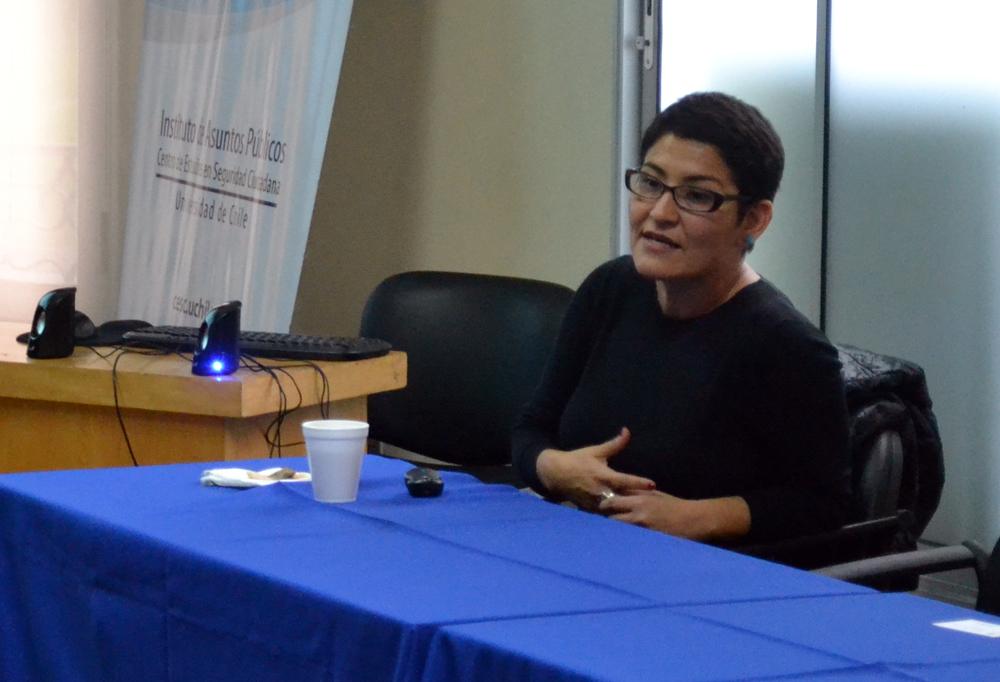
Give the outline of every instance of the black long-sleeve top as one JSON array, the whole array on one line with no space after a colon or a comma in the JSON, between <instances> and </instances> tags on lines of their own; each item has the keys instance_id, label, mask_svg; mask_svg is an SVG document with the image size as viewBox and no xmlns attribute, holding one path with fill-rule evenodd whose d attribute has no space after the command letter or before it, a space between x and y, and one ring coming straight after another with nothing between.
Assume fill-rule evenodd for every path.
<instances>
[{"instance_id":1,"label":"black long-sleeve top","mask_svg":"<svg viewBox=\"0 0 1000 682\"><path fill-rule=\"evenodd\" d=\"M519 472L536 490L545 492L536 472L537 455L546 448L570 450L607 441L627 425L633 435L626 449L609 461L613 469L653 479L657 489L687 499L740 496L747 501L752 519L748 542L794 537L841 526L851 494L847 415L837 353L825 336L794 308L789 300L765 279L749 285L724 304L700 318L677 320L664 317L658 305L654 283L639 276L627 255L602 265L583 282L568 310L555 349L535 395L513 428L513 461Z\"/></svg>"}]
</instances>

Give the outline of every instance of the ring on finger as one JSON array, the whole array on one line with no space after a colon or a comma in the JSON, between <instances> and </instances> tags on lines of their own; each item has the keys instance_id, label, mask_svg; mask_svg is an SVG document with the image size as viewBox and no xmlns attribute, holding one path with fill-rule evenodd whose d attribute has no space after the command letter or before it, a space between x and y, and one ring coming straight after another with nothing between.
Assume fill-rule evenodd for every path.
<instances>
[{"instance_id":1,"label":"ring on finger","mask_svg":"<svg viewBox=\"0 0 1000 682\"><path fill-rule=\"evenodd\" d=\"M611 489L607 489L600 492L600 497L605 501L611 500L615 498L616 494Z\"/></svg>"}]
</instances>

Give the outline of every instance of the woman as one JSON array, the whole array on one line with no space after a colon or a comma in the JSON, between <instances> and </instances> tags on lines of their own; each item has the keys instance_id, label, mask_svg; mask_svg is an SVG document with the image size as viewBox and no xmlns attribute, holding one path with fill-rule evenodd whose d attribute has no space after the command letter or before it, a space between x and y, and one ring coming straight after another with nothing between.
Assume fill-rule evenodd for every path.
<instances>
[{"instance_id":1,"label":"woman","mask_svg":"<svg viewBox=\"0 0 1000 682\"><path fill-rule=\"evenodd\" d=\"M718 542L760 542L836 528L844 521L850 486L847 418L836 350L792 305L786 297L745 263L745 256L768 227L784 164L782 144L769 122L753 107L722 93L689 94L662 112L643 135L640 167L627 171L632 255L610 261L593 272L578 290L539 388L515 427L513 458L520 473L536 490L618 519L686 538Z\"/></svg>"}]
</instances>

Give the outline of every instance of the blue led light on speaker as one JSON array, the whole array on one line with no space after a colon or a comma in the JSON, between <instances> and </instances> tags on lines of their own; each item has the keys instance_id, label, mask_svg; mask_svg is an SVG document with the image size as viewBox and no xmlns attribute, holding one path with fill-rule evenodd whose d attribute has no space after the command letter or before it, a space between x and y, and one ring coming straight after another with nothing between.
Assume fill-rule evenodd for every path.
<instances>
[{"instance_id":1,"label":"blue led light on speaker","mask_svg":"<svg viewBox=\"0 0 1000 682\"><path fill-rule=\"evenodd\" d=\"M211 309L207 314L199 330L198 342L192 358L192 373L196 375L217 377L221 375L231 374L238 369L240 354L239 336L240 332L240 316L241 302L231 301Z\"/></svg>"},{"instance_id":2,"label":"blue led light on speaker","mask_svg":"<svg viewBox=\"0 0 1000 682\"><path fill-rule=\"evenodd\" d=\"M209 355L211 356L201 358L193 367L193 373L205 376L213 376L217 378L225 375L232 374L237 368L238 362L231 360L224 355Z\"/></svg>"}]
</instances>

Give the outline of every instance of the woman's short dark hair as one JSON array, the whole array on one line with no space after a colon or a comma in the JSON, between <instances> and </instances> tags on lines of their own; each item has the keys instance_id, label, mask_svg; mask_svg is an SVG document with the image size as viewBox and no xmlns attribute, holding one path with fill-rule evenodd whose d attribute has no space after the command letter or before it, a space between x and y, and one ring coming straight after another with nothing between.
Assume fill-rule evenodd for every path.
<instances>
[{"instance_id":1,"label":"woman's short dark hair","mask_svg":"<svg viewBox=\"0 0 1000 682\"><path fill-rule=\"evenodd\" d=\"M669 134L715 147L731 172L739 192L754 201L766 199L773 200L780 184L784 163L784 152L780 138L770 123L757 108L729 95L717 91L691 94L679 99L661 112L645 131L641 143L641 156L643 160L650 148L662 137Z\"/></svg>"}]
</instances>

